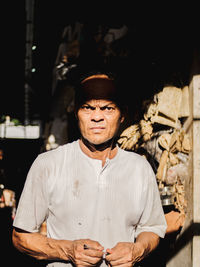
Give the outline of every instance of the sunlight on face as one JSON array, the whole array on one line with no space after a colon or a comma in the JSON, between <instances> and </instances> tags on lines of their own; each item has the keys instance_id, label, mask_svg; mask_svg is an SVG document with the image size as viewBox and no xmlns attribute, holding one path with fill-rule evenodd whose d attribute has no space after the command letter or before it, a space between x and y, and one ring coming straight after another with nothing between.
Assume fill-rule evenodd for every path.
<instances>
[{"instance_id":1,"label":"sunlight on face","mask_svg":"<svg viewBox=\"0 0 200 267\"><path fill-rule=\"evenodd\" d=\"M114 137L117 132L121 122L124 120L119 109L116 104L110 101L106 100L90 100L80 107L78 114L79 126L82 136L86 139L91 143L97 145L101 144L109 140Z\"/></svg>"}]
</instances>

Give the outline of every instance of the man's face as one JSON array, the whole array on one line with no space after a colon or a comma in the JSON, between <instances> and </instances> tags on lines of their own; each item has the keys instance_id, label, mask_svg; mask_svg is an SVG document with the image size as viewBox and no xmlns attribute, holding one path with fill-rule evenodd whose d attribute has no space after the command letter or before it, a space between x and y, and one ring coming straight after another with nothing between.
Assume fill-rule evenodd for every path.
<instances>
[{"instance_id":1,"label":"man's face","mask_svg":"<svg viewBox=\"0 0 200 267\"><path fill-rule=\"evenodd\" d=\"M122 117L119 109L116 104L110 101L106 100L90 100L80 107L78 111L79 128L83 137L91 143L97 145L101 144L109 140L115 136L120 125L124 118Z\"/></svg>"}]
</instances>

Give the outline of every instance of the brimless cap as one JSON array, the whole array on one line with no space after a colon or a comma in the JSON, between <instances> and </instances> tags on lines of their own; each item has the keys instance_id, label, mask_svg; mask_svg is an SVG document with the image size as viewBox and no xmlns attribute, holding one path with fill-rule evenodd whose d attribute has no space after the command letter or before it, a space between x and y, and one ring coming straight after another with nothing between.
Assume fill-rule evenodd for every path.
<instances>
[{"instance_id":1,"label":"brimless cap","mask_svg":"<svg viewBox=\"0 0 200 267\"><path fill-rule=\"evenodd\" d=\"M117 85L115 80L104 74L96 74L88 77L81 81L78 88L77 89L75 99L75 105L76 113L80 107L86 102L94 99L97 100L101 99L108 100L115 102L122 112L123 100L122 94L118 85Z\"/></svg>"}]
</instances>

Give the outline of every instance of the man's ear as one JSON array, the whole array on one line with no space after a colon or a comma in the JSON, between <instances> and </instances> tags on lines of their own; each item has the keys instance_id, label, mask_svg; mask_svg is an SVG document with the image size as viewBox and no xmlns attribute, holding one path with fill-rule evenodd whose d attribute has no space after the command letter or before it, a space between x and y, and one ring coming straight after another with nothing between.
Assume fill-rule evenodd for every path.
<instances>
[{"instance_id":1,"label":"man's ear","mask_svg":"<svg viewBox=\"0 0 200 267\"><path fill-rule=\"evenodd\" d=\"M75 109L74 111L74 115L77 120L78 120L78 110Z\"/></svg>"},{"instance_id":2,"label":"man's ear","mask_svg":"<svg viewBox=\"0 0 200 267\"><path fill-rule=\"evenodd\" d=\"M125 116L121 116L120 119L120 123L123 123L125 118L123 117Z\"/></svg>"}]
</instances>

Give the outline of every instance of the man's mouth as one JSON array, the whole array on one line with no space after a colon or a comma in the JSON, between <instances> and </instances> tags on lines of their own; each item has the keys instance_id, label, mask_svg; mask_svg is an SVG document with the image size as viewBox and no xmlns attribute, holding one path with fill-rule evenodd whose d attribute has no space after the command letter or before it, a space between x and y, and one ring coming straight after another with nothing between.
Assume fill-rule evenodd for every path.
<instances>
[{"instance_id":1,"label":"man's mouth","mask_svg":"<svg viewBox=\"0 0 200 267\"><path fill-rule=\"evenodd\" d=\"M97 126L93 127L89 128L91 129L105 129L105 127Z\"/></svg>"},{"instance_id":2,"label":"man's mouth","mask_svg":"<svg viewBox=\"0 0 200 267\"><path fill-rule=\"evenodd\" d=\"M94 132L100 132L104 130L105 128L106 127L96 126L95 127L91 127L90 130L92 130Z\"/></svg>"}]
</instances>

